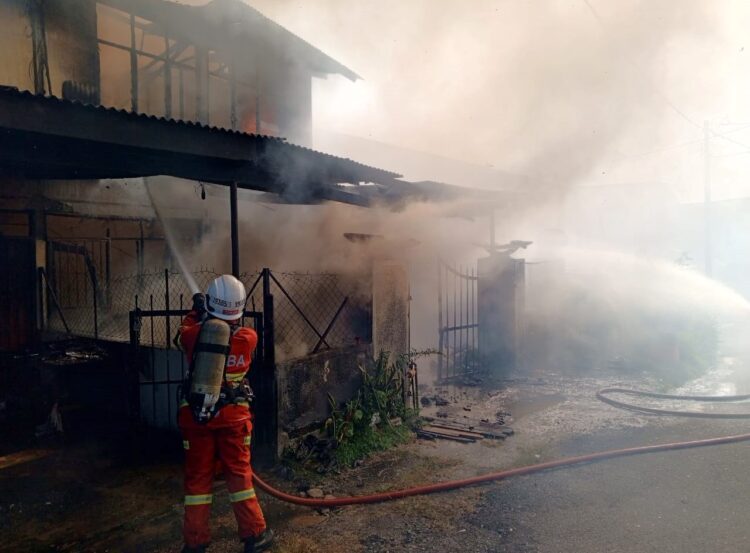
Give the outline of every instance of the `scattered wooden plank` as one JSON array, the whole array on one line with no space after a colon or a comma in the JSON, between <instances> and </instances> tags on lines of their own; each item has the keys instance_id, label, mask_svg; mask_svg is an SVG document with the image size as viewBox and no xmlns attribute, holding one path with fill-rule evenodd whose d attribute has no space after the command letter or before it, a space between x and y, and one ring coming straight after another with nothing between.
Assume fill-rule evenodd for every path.
<instances>
[{"instance_id":1,"label":"scattered wooden plank","mask_svg":"<svg viewBox=\"0 0 750 553\"><path fill-rule=\"evenodd\" d=\"M505 439L505 435L501 434L496 435L494 434L489 436L485 433L470 430L466 430L446 424L435 423L431 423L424 428L429 429L433 428L439 431L451 431L460 433L463 435L477 439L491 438L492 439Z\"/></svg>"},{"instance_id":2,"label":"scattered wooden plank","mask_svg":"<svg viewBox=\"0 0 750 553\"><path fill-rule=\"evenodd\" d=\"M417 436L422 438L433 439L443 439L460 442L461 443L474 443L476 440L469 438L454 436L443 433L432 432L423 430L417 430Z\"/></svg>"},{"instance_id":3,"label":"scattered wooden plank","mask_svg":"<svg viewBox=\"0 0 750 553\"><path fill-rule=\"evenodd\" d=\"M430 425L441 428L474 433L478 434L485 438L498 439L504 439L508 436L513 434L513 430L507 427L495 428L482 425L469 425L465 423L451 419L436 419L432 417L423 417L424 420L430 423Z\"/></svg>"},{"instance_id":4,"label":"scattered wooden plank","mask_svg":"<svg viewBox=\"0 0 750 553\"><path fill-rule=\"evenodd\" d=\"M430 432L446 434L454 436L459 437L475 440L481 440L484 438L480 434L459 430L449 428L445 427L439 427L436 425L429 425L422 427L422 431L423 430Z\"/></svg>"}]
</instances>

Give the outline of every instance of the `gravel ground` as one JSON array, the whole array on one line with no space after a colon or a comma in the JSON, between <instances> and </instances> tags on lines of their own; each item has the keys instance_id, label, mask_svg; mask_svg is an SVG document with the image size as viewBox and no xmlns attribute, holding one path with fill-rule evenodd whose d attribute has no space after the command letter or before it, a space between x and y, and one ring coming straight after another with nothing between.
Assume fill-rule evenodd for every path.
<instances>
[{"instance_id":1,"label":"gravel ground","mask_svg":"<svg viewBox=\"0 0 750 553\"><path fill-rule=\"evenodd\" d=\"M564 469L483 486L371 506L354 506L321 513L261 497L267 517L280 539L272 553L476 552L480 553L721 552L750 551L746 506L750 491L750 479L745 478L750 443L647 455ZM584 453L624 447L750 432L750 421L703 421L639 415L610 407L594 399L595 390L607 386L654 388L654 383L609 377L571 379L550 375L511 381L497 391L455 388L442 391L454 401L446 408L454 417L493 418L500 411L517 433L505 441L484 440L475 444L419 441L370 457L361 467L326 477L315 485L332 489L335 496L357 495L452 479ZM4 470L0 482L7 504L0 500L0 528L5 532L0 551L77 551L172 552L181 549L180 473L177 466L146 467L128 472L109 465L79 468L75 451L63 450L46 459ZM215 553L238 551L234 518L223 486L219 484L212 517ZM750 380L737 379L732 371L719 371L680 392L702 391L744 393L750 388ZM54 498L68 488L79 501ZM294 483L275 480L276 485L293 491ZM93 458L83 450L80 458ZM725 382L739 383L730 389Z\"/></svg>"},{"instance_id":2,"label":"gravel ground","mask_svg":"<svg viewBox=\"0 0 750 553\"><path fill-rule=\"evenodd\" d=\"M750 479L745 478L750 443L624 458L519 478L487 486L367 508L363 511L341 510L305 535L323 551L338 551L330 532L341 532L354 538L340 551L391 552L405 551L416 552L598 553L607 552L748 552L747 498L750 494ZM642 381L636 383L606 378L560 379L553 377L517 381L500 392L480 393L451 390L453 415L460 415L468 403L472 409L466 416L480 418L499 410L513 413L509 421L518 433L504 443L484 442L470 445L441 442L414 445L405 458L427 457L444 470L435 470L433 481L608 449L687 440L750 432L750 421L711 421L647 416L614 409L595 400L594 391L605 386L652 388L653 383ZM679 391L687 394L704 388L713 393L726 390L724 379L734 379L731 372L719 371ZM675 408L696 407L677 403L668 405Z\"/></svg>"}]
</instances>

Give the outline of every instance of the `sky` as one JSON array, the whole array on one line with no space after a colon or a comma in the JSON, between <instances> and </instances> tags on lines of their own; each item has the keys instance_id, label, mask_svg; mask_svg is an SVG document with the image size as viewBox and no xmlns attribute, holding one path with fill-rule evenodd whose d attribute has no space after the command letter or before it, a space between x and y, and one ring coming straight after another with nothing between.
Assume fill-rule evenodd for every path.
<instances>
[{"instance_id":1,"label":"sky","mask_svg":"<svg viewBox=\"0 0 750 553\"><path fill-rule=\"evenodd\" d=\"M681 201L699 201L703 197L705 160L704 121L710 122L711 193L715 200L750 195L747 175L750 170L750 47L746 35L750 24L750 3L739 0L377 0L244 0L252 6L363 76L355 84L340 76L314 80L314 128L358 136L526 175L551 187L653 182L669 190ZM199 5L206 0L188 0Z\"/></svg>"}]
</instances>

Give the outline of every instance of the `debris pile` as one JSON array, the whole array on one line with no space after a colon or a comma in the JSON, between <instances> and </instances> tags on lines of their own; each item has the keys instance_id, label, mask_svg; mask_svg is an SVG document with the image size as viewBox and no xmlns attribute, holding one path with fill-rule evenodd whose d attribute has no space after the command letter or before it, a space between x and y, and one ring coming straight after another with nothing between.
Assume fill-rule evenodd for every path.
<instances>
[{"instance_id":1,"label":"debris pile","mask_svg":"<svg viewBox=\"0 0 750 553\"><path fill-rule=\"evenodd\" d=\"M83 341L77 341L57 344L50 344L47 351L42 355L42 359L45 364L58 366L100 361L107 357L106 352L100 347L93 342Z\"/></svg>"},{"instance_id":2,"label":"debris pile","mask_svg":"<svg viewBox=\"0 0 750 553\"><path fill-rule=\"evenodd\" d=\"M455 419L448 419L444 420L432 417L422 417L426 423L417 432L418 437L425 439L444 439L464 443L473 443L480 440L487 439L503 440L514 434L513 429L501 423L491 423L483 421L463 421Z\"/></svg>"},{"instance_id":3,"label":"debris pile","mask_svg":"<svg viewBox=\"0 0 750 553\"><path fill-rule=\"evenodd\" d=\"M288 451L295 460L301 464L311 461L315 464L319 473L323 474L337 470L339 466L335 451L339 444L336 439L321 437L315 434L309 434L300 440L291 442L288 447Z\"/></svg>"},{"instance_id":4,"label":"debris pile","mask_svg":"<svg viewBox=\"0 0 750 553\"><path fill-rule=\"evenodd\" d=\"M421 420L425 423L417 432L418 437L431 440L442 439L463 443L471 443L485 439L503 440L513 434L513 430L506 425L506 421L510 418L510 413L503 410L494 412L494 419L483 406L483 400L477 397L477 393L469 393L464 389L457 389L437 389L434 394L424 394L421 399L422 406L429 414L422 415ZM480 413L470 415L467 413Z\"/></svg>"}]
</instances>

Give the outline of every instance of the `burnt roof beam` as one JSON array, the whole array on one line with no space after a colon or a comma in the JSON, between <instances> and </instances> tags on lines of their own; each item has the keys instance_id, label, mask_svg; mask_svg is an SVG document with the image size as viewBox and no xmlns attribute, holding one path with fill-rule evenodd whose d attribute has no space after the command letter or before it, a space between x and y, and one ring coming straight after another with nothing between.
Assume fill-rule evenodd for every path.
<instances>
[{"instance_id":1,"label":"burnt roof beam","mask_svg":"<svg viewBox=\"0 0 750 553\"><path fill-rule=\"evenodd\" d=\"M304 60L312 73L338 73L353 81L362 78L353 71L253 8L240 2L210 2L203 6L187 6L173 2L158 0L97 0L101 3L169 28L171 37L180 37L197 45L216 50L233 51L248 51L259 47L267 52L269 43L277 47L285 45L288 47L287 57L289 61ZM228 20L223 18L223 13L231 13L232 19ZM262 43L257 42L258 38L263 39Z\"/></svg>"},{"instance_id":2,"label":"burnt roof beam","mask_svg":"<svg viewBox=\"0 0 750 553\"><path fill-rule=\"evenodd\" d=\"M373 182L386 183L395 182L396 174L287 143L281 139L232 131L153 117L31 94L0 86L0 173L38 179L93 179L138 177L165 175L226 185L236 182L240 188L279 194L287 201L310 203L328 200L367 205L370 199L353 187L351 191L337 185L343 183L356 184Z\"/></svg>"}]
</instances>

